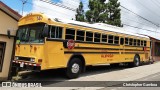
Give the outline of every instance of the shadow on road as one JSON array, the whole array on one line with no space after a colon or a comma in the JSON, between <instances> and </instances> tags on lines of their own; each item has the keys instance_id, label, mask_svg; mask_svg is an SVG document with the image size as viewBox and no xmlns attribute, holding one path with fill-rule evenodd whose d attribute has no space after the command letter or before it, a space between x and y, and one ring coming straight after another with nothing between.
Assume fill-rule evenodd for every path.
<instances>
[{"instance_id":1,"label":"shadow on road","mask_svg":"<svg viewBox=\"0 0 160 90\"><path fill-rule=\"evenodd\" d=\"M26 81L33 82L31 81L35 82L39 81L42 82L40 81L46 82L42 84L44 85L48 85L53 84L59 82L64 82L70 80L66 78L65 73L65 69L57 69L55 70L47 70L39 72L33 72L27 75L28 76L23 76L26 77L18 81ZM101 74L114 71L121 70L129 68L132 68L127 66L122 65L118 67L112 67L109 65L102 65L100 66L87 66L86 68L86 72L81 74L80 77L84 77L98 74Z\"/></svg>"}]
</instances>

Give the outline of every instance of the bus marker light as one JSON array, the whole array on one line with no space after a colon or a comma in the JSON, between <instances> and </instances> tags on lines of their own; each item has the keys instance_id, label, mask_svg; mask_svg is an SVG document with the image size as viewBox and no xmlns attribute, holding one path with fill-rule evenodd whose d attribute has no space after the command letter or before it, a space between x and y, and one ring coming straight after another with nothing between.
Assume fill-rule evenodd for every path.
<instances>
[{"instance_id":1,"label":"bus marker light","mask_svg":"<svg viewBox=\"0 0 160 90\"><path fill-rule=\"evenodd\" d=\"M38 63L42 63L42 59L38 59Z\"/></svg>"}]
</instances>

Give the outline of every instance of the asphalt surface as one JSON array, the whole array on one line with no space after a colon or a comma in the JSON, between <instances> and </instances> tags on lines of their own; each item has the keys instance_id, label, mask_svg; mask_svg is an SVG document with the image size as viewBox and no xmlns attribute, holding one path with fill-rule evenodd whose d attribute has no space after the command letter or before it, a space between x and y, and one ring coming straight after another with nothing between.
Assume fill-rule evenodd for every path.
<instances>
[{"instance_id":1,"label":"asphalt surface","mask_svg":"<svg viewBox=\"0 0 160 90\"><path fill-rule=\"evenodd\" d=\"M107 87L100 89L97 90L160 90L160 74L158 71L158 73L150 75L146 77L140 78L142 79L135 80L135 82L140 84L147 83L148 84L152 83L158 86L153 87L155 86L151 87L153 86L146 87L148 86L136 87L135 86L129 87L124 86L120 87Z\"/></svg>"},{"instance_id":2,"label":"asphalt surface","mask_svg":"<svg viewBox=\"0 0 160 90\"><path fill-rule=\"evenodd\" d=\"M160 90L160 88L158 87L125 87L124 88L123 83L130 81L138 81L138 83L140 83L148 81L160 81L160 62L156 63L143 65L138 67L130 67L124 66L116 67L112 67L108 65L96 66L92 67L94 66L87 67L87 69L85 73L82 73L80 77L75 79L67 79L65 76L64 69L53 70L49 70L35 73L30 73L22 76L24 78L17 81L27 81L31 82L38 81L42 81L46 82L41 85L44 87L51 88L48 90ZM43 88L40 88L36 90L43 90ZM158 82L159 84L160 86L160 82ZM23 90L27 90L27 87L26 89ZM2 90L1 87L0 90Z\"/></svg>"}]
</instances>

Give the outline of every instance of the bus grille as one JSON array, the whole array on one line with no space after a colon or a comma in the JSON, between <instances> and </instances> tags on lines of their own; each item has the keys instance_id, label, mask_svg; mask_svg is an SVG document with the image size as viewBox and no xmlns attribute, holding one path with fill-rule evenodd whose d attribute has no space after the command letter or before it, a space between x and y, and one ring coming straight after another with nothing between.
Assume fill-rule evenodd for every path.
<instances>
[{"instance_id":1,"label":"bus grille","mask_svg":"<svg viewBox=\"0 0 160 90\"><path fill-rule=\"evenodd\" d=\"M19 60L30 61L31 58L25 57L19 57Z\"/></svg>"}]
</instances>

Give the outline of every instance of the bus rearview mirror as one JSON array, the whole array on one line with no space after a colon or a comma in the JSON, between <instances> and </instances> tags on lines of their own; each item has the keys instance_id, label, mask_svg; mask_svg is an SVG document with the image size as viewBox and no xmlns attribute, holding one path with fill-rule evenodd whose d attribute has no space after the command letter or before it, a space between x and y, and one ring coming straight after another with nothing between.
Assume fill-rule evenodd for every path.
<instances>
[{"instance_id":1,"label":"bus rearview mirror","mask_svg":"<svg viewBox=\"0 0 160 90\"><path fill-rule=\"evenodd\" d=\"M47 37L48 35L48 30L49 32L48 27L48 25L45 25L44 28L43 33L43 37Z\"/></svg>"}]
</instances>

